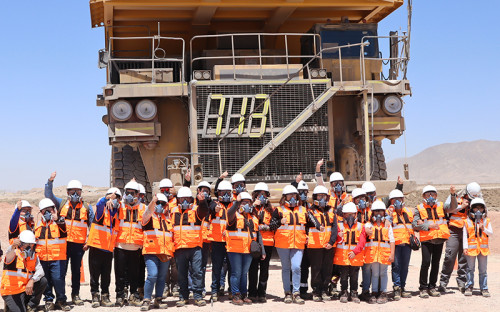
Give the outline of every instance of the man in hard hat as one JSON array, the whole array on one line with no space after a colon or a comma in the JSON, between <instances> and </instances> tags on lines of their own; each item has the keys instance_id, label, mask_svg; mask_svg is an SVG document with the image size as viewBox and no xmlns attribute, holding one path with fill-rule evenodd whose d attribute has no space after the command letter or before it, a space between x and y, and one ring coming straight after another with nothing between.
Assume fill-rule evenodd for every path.
<instances>
[{"instance_id":1,"label":"man in hard hat","mask_svg":"<svg viewBox=\"0 0 500 312\"><path fill-rule=\"evenodd\" d=\"M459 290L463 293L465 290L465 285L467 281L467 260L463 252L463 241L462 237L464 225L469 209L470 202L475 198L482 198L480 184L473 182L468 184L464 190L460 191L458 195L454 186L450 186L450 194L444 204L444 211L447 213L449 221L448 225L450 232L450 236L446 243L445 256L440 277L440 284L438 290L444 294L454 268L455 263L458 257L458 266L456 279Z\"/></svg>"},{"instance_id":2,"label":"man in hard hat","mask_svg":"<svg viewBox=\"0 0 500 312\"><path fill-rule=\"evenodd\" d=\"M57 210L59 215L63 217L66 221L67 227L67 261L71 263L71 295L73 303L79 306L84 305L79 295L80 288L81 268L84 252L84 246L86 241L88 230L91 221L94 217L94 212L91 206L84 202L82 196L82 183L77 180L70 180L67 186L67 200L56 197L53 193L53 184L57 172L53 172L49 178L45 188L45 196L53 201Z\"/></svg>"},{"instance_id":3,"label":"man in hard hat","mask_svg":"<svg viewBox=\"0 0 500 312\"><path fill-rule=\"evenodd\" d=\"M9 243L12 244L13 240L18 237L21 232L25 230L33 231L35 225L34 222L34 218L32 214L32 209L31 205L28 201L24 200L20 200L20 201L16 203L15 209L10 221L9 228L9 234L8 232L9 239Z\"/></svg>"},{"instance_id":4,"label":"man in hard hat","mask_svg":"<svg viewBox=\"0 0 500 312\"><path fill-rule=\"evenodd\" d=\"M344 179L343 175L339 172L333 172L329 178L330 186L329 201L328 205L338 210L339 217L342 214L341 209L343 202L347 197L345 190ZM317 162L315 175L316 179L318 185L326 186L323 180L322 171L321 173L321 168L324 163L324 159L322 159Z\"/></svg>"},{"instance_id":5,"label":"man in hard hat","mask_svg":"<svg viewBox=\"0 0 500 312\"><path fill-rule=\"evenodd\" d=\"M363 183L362 188L365 191L367 199L369 206L377 199L380 199L377 197L376 188L372 181L367 181ZM403 191L403 179L399 176L398 176L396 185L395 189L402 191ZM388 208L390 205L390 201L388 196L380 198Z\"/></svg>"},{"instance_id":6,"label":"man in hard hat","mask_svg":"<svg viewBox=\"0 0 500 312\"><path fill-rule=\"evenodd\" d=\"M59 217L54 202L48 198L44 198L39 202L39 207L42 217L35 228L35 236L37 239L36 252L39 258L48 282L47 286L44 292L45 310L48 311L58 309L68 312L71 308L66 301L67 299L65 291L65 275L67 263L67 229L64 217ZM53 303L54 297L52 290L54 288L56 295L55 294L56 304Z\"/></svg>"}]
</instances>

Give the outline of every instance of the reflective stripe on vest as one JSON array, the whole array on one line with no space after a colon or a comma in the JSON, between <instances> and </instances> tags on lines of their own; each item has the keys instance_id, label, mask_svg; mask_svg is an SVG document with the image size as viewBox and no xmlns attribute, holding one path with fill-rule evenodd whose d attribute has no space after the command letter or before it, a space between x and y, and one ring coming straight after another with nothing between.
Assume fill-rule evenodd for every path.
<instances>
[{"instance_id":1,"label":"reflective stripe on vest","mask_svg":"<svg viewBox=\"0 0 500 312\"><path fill-rule=\"evenodd\" d=\"M469 249L468 256L476 256L480 254L486 256L490 254L489 243L489 237L481 230L476 229L475 225L471 219L468 217L464 223L464 228L467 232L468 248ZM484 222L484 228L488 227L490 223L490 219L486 218L483 222ZM477 237L477 232L479 232L481 236Z\"/></svg>"},{"instance_id":2,"label":"reflective stripe on vest","mask_svg":"<svg viewBox=\"0 0 500 312\"><path fill-rule=\"evenodd\" d=\"M194 204L192 209L182 211L179 206L175 207L172 211L173 235L173 239L175 247L175 250L183 248L187 248L202 247L203 243L202 223L203 221L198 218L197 213L198 206ZM186 222L189 224L182 224Z\"/></svg>"},{"instance_id":3,"label":"reflective stripe on vest","mask_svg":"<svg viewBox=\"0 0 500 312\"><path fill-rule=\"evenodd\" d=\"M227 252L242 253L250 253L250 246L252 239L254 239L258 230L258 219L254 217L247 218L238 212L236 212L235 219L233 224L229 224L226 230L227 234L226 239L226 246ZM253 237L250 236L250 231L249 226L253 226Z\"/></svg>"},{"instance_id":4,"label":"reflective stripe on vest","mask_svg":"<svg viewBox=\"0 0 500 312\"><path fill-rule=\"evenodd\" d=\"M66 231L68 235L68 241L76 243L84 244L87 238L88 222L87 217L88 209L84 203L80 201L74 208L68 200L61 205L60 213L59 214L65 218L66 226ZM72 212L69 215L68 212Z\"/></svg>"},{"instance_id":5,"label":"reflective stripe on vest","mask_svg":"<svg viewBox=\"0 0 500 312\"><path fill-rule=\"evenodd\" d=\"M363 224L359 222L351 228L345 227L343 222L337 224L343 238L341 243L337 244L336 251L334 257L334 264L340 265L363 266L364 250L357 254L353 259L349 259L348 254L356 248L358 242L362 232Z\"/></svg>"},{"instance_id":6,"label":"reflective stripe on vest","mask_svg":"<svg viewBox=\"0 0 500 312\"><path fill-rule=\"evenodd\" d=\"M440 227L437 229L430 229L427 231L420 230L420 241L426 241L439 238L440 239L448 239L450 235L449 229L446 220L444 220L444 216L443 203L439 202L435 207L430 207L425 204L421 204L417 206L420 216L420 218L424 221L426 220L431 223L437 224ZM427 209L432 212L432 216L428 216Z\"/></svg>"}]
</instances>

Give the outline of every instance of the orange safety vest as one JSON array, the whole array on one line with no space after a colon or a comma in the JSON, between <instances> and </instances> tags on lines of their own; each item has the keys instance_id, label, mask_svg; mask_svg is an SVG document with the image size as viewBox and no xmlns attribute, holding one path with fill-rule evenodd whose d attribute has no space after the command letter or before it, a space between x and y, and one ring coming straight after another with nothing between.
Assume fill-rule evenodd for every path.
<instances>
[{"instance_id":1,"label":"orange safety vest","mask_svg":"<svg viewBox=\"0 0 500 312\"><path fill-rule=\"evenodd\" d=\"M174 246L172 238L172 227L167 220L164 215L158 215L157 213L153 213L150 219L147 224L143 226L143 230L144 236L142 254L165 254L173 257L174 250Z\"/></svg>"},{"instance_id":2,"label":"orange safety vest","mask_svg":"<svg viewBox=\"0 0 500 312\"><path fill-rule=\"evenodd\" d=\"M66 224L60 225L51 220L48 224L43 221L39 221L39 222L35 229L35 236L37 239L36 252L41 261L67 260L67 241Z\"/></svg>"},{"instance_id":3,"label":"orange safety vest","mask_svg":"<svg viewBox=\"0 0 500 312\"><path fill-rule=\"evenodd\" d=\"M327 243L329 242L331 234L331 222L327 211L326 213L314 208L310 210L314 216L320 224L324 227L323 231L318 230L314 226L309 228L308 233L307 248L313 248L317 249L320 248L324 248Z\"/></svg>"},{"instance_id":4,"label":"orange safety vest","mask_svg":"<svg viewBox=\"0 0 500 312\"><path fill-rule=\"evenodd\" d=\"M10 226L9 229L8 237L9 239L9 244L12 245L14 240L14 239L18 238L20 233L25 230L31 230L32 232L32 229L26 222L19 219L17 227L15 231L11 232L10 231Z\"/></svg>"},{"instance_id":5,"label":"orange safety vest","mask_svg":"<svg viewBox=\"0 0 500 312\"><path fill-rule=\"evenodd\" d=\"M306 231L305 226L307 221L306 214L306 210L303 206L295 207L293 211L288 208L282 206L276 208L280 216L280 219L285 218L287 219L286 224L281 224L275 233L275 248L300 249L304 249L306 242Z\"/></svg>"},{"instance_id":6,"label":"orange safety vest","mask_svg":"<svg viewBox=\"0 0 500 312\"><path fill-rule=\"evenodd\" d=\"M449 216L449 226L452 226L460 229L464 227L464 223L467 218L466 208L461 211L458 211L454 213ZM458 205L462 205L463 197L458 200Z\"/></svg>"},{"instance_id":7,"label":"orange safety vest","mask_svg":"<svg viewBox=\"0 0 500 312\"><path fill-rule=\"evenodd\" d=\"M358 254L352 259L349 259L348 254L355 249L359 241L363 228L363 223L357 222L356 226L349 228L345 222L339 222L338 226L340 230L343 234L343 238L342 242L338 243L336 249L334 259L334 264L338 265L357 266L362 266L364 258L364 250Z\"/></svg>"},{"instance_id":8,"label":"orange safety vest","mask_svg":"<svg viewBox=\"0 0 500 312\"><path fill-rule=\"evenodd\" d=\"M95 217L92 223L89 231L89 235L87 241L87 245L96 248L113 252L115 246L116 238L116 230L113 225L114 225L116 219L116 215L112 218L110 213L107 208L104 208L103 214L98 221ZM120 205L121 208L121 202Z\"/></svg>"},{"instance_id":9,"label":"orange safety vest","mask_svg":"<svg viewBox=\"0 0 500 312\"><path fill-rule=\"evenodd\" d=\"M172 210L173 228L173 234L175 249L202 247L203 243L202 221L197 215L197 211L198 207L195 203L192 209L187 209L184 211L178 206Z\"/></svg>"},{"instance_id":10,"label":"orange safety vest","mask_svg":"<svg viewBox=\"0 0 500 312\"><path fill-rule=\"evenodd\" d=\"M227 221L227 210L233 205L230 202L227 208L221 203L217 203L217 207L220 208L219 212L215 214L215 218L213 217L209 217L209 222L208 241L223 242L225 241L224 232L226 231Z\"/></svg>"},{"instance_id":11,"label":"orange safety vest","mask_svg":"<svg viewBox=\"0 0 500 312\"><path fill-rule=\"evenodd\" d=\"M389 228L385 227L384 221L381 225L373 224L373 233L369 236L365 246L364 255L365 253L364 263L375 263L375 262L388 265L390 264L389 258L391 254L391 249L389 239Z\"/></svg>"},{"instance_id":12,"label":"orange safety vest","mask_svg":"<svg viewBox=\"0 0 500 312\"><path fill-rule=\"evenodd\" d=\"M448 239L450 235L449 229L446 222L443 208L443 204L444 203L440 202L433 207L431 207L424 203L417 206L420 216L423 221L427 220L431 223L438 224L439 228L437 229L426 231L420 231L420 239L422 242L438 238L444 239Z\"/></svg>"},{"instance_id":13,"label":"orange safety vest","mask_svg":"<svg viewBox=\"0 0 500 312\"><path fill-rule=\"evenodd\" d=\"M26 286L28 282L32 277L36 269L36 265L38 257L36 253L31 257L24 259L19 249L15 249L15 255L16 255L10 263L4 263L1 283L0 288L0 295L3 296L14 295L19 294L25 292Z\"/></svg>"},{"instance_id":14,"label":"orange safety vest","mask_svg":"<svg viewBox=\"0 0 500 312\"><path fill-rule=\"evenodd\" d=\"M270 225L272 218L272 212L270 212L263 208L261 208L257 213L259 221L259 224ZM260 231L261 237L262 235L263 245L266 246L274 246L275 241L274 236L274 232L272 231ZM275 208L273 206L273 212Z\"/></svg>"},{"instance_id":15,"label":"orange safety vest","mask_svg":"<svg viewBox=\"0 0 500 312\"><path fill-rule=\"evenodd\" d=\"M118 221L120 222L115 222L115 226L117 234L116 243L122 243L133 244L142 246L143 242L143 231L141 223L142 221L142 217L146 208L146 206L142 203L138 203L132 207L127 204L121 204L121 205L118 211Z\"/></svg>"},{"instance_id":16,"label":"orange safety vest","mask_svg":"<svg viewBox=\"0 0 500 312\"><path fill-rule=\"evenodd\" d=\"M84 244L87 238L88 220L88 206L81 201L74 208L68 200L60 207L59 215L65 217L66 226L66 230L68 235L67 240L69 242Z\"/></svg>"},{"instance_id":17,"label":"orange safety vest","mask_svg":"<svg viewBox=\"0 0 500 312\"><path fill-rule=\"evenodd\" d=\"M358 206L359 205L356 205L357 211L357 215L358 221L364 224L370 221L372 216L371 208L368 207L363 210L359 209Z\"/></svg>"},{"instance_id":18,"label":"orange safety vest","mask_svg":"<svg viewBox=\"0 0 500 312\"><path fill-rule=\"evenodd\" d=\"M252 240L256 240L257 233L258 229L258 219L254 216L249 216L246 218L238 212L236 212L236 221L231 224L228 224L227 228L226 237L226 246L227 252L242 253L250 253L250 245ZM250 220L252 220L254 238L250 236L250 229L249 231Z\"/></svg>"},{"instance_id":19,"label":"orange safety vest","mask_svg":"<svg viewBox=\"0 0 500 312\"><path fill-rule=\"evenodd\" d=\"M401 214L397 214L395 209L391 204L393 211L392 215L393 221L392 227L393 229L393 233L395 241L395 245L405 244L409 244L410 233L411 234L415 233L414 232L412 224L413 220L413 211L405 207L402 207Z\"/></svg>"},{"instance_id":20,"label":"orange safety vest","mask_svg":"<svg viewBox=\"0 0 500 312\"><path fill-rule=\"evenodd\" d=\"M476 256L480 254L486 256L490 254L489 245L489 239L488 235L484 233L484 231L478 229L479 234L476 231L474 223L470 218L467 218L464 224L465 228L467 232L468 246L468 256ZM486 218L484 225L485 228L489 227L490 219Z\"/></svg>"},{"instance_id":21,"label":"orange safety vest","mask_svg":"<svg viewBox=\"0 0 500 312\"><path fill-rule=\"evenodd\" d=\"M334 192L333 195L331 190L329 190L329 193L328 193L330 197L329 198L328 206L333 207L331 208L337 209L340 204L347 196L347 195L344 191L341 195L340 198L340 200Z\"/></svg>"}]
</instances>

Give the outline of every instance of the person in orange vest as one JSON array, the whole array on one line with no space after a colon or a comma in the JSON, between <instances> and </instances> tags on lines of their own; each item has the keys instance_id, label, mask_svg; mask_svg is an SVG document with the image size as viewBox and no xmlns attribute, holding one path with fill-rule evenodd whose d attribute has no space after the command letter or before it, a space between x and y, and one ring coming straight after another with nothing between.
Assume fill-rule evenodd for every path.
<instances>
[{"instance_id":1,"label":"person in orange vest","mask_svg":"<svg viewBox=\"0 0 500 312\"><path fill-rule=\"evenodd\" d=\"M141 301L144 297L144 288L146 269L145 261L144 256L145 255L141 254L140 259L140 268L139 277L138 292L141 299ZM148 205L145 187L140 183L138 183L139 187L139 198L138 196L139 202L140 202L146 205Z\"/></svg>"},{"instance_id":2,"label":"person in orange vest","mask_svg":"<svg viewBox=\"0 0 500 312\"><path fill-rule=\"evenodd\" d=\"M234 201L239 193L246 191L246 181L243 175L239 173L235 173L231 178L231 182L233 189L233 199Z\"/></svg>"},{"instance_id":3,"label":"person in orange vest","mask_svg":"<svg viewBox=\"0 0 500 312\"><path fill-rule=\"evenodd\" d=\"M100 306L107 307L115 306L110 300L109 286L111 279L113 252L115 245L116 234L114 230L115 217L121 204L120 202L122 195L118 188L113 187L107 190L106 195L97 202L96 207L95 217L92 221L86 246L89 251L88 261L89 259L90 286L92 298L92 307L96 308ZM99 279L101 279L101 295L99 295Z\"/></svg>"},{"instance_id":4,"label":"person in orange vest","mask_svg":"<svg viewBox=\"0 0 500 312\"><path fill-rule=\"evenodd\" d=\"M358 286L359 269L363 265L364 255L364 249L366 241L366 234L365 229L362 223L357 221L357 210L356 205L352 202L348 202L342 206L343 219L338 224L339 231L334 258L334 263L340 266L340 280L341 286L340 303L346 303L350 300L355 303L360 303L357 290ZM350 287L350 293L347 291Z\"/></svg>"},{"instance_id":5,"label":"person in orange vest","mask_svg":"<svg viewBox=\"0 0 500 312\"><path fill-rule=\"evenodd\" d=\"M140 260L143 244L143 232L141 223L144 212L146 208L144 204L138 201L138 197L140 189L138 183L134 181L130 181L125 186L125 191L122 202L118 210L117 219L115 223L116 239L116 243L114 251L114 259L116 301L116 306L123 306L127 295L125 291L125 284L127 277L130 284L130 295L128 301L132 306L141 306L142 303L138 292L138 288L140 284Z\"/></svg>"},{"instance_id":6,"label":"person in orange vest","mask_svg":"<svg viewBox=\"0 0 500 312\"><path fill-rule=\"evenodd\" d=\"M82 192L82 183L77 180L73 180L69 181L66 188L68 197L64 201L53 194L53 183L57 172L53 172L49 178L45 188L45 196L53 201L57 210L59 215L65 218L67 227L67 262L71 264L71 294L72 300L75 305L80 306L84 304L79 295L80 290L81 268L83 256L85 251L84 248L91 221L94 217L94 212L91 206L83 201ZM69 265L66 265L66 272Z\"/></svg>"},{"instance_id":7,"label":"person in orange vest","mask_svg":"<svg viewBox=\"0 0 500 312\"><path fill-rule=\"evenodd\" d=\"M142 218L143 234L144 234L143 251L147 273L147 277L144 287L144 297L140 311L148 311L151 307L153 288L156 292L155 297L152 307L158 309L163 309L168 307L162 301L162 297L166 279L166 275L169 265L169 260L173 257L174 249L172 238L172 227L165 217L165 212L167 212L168 200L164 194L158 193L153 198Z\"/></svg>"},{"instance_id":8,"label":"person in orange vest","mask_svg":"<svg viewBox=\"0 0 500 312\"><path fill-rule=\"evenodd\" d=\"M252 193L253 206L253 210L259 222L259 232L262 238L264 249L266 256L264 259L254 258L251 263L248 274L248 291L249 297L252 302L264 303L267 302L266 296L267 292L267 284L269 276L269 265L273 250L274 244L274 232L270 225L274 208L269 200L270 194L269 188L267 184L263 182L260 182L256 184Z\"/></svg>"},{"instance_id":9,"label":"person in orange vest","mask_svg":"<svg viewBox=\"0 0 500 312\"><path fill-rule=\"evenodd\" d=\"M301 272L300 268L307 237L306 231L307 215L306 208L300 205L300 201L297 189L291 185L286 185L283 189L279 205L273 212L271 224L280 224L276 230L275 235L275 244L282 266L282 281L285 294L284 302L287 304L294 302L298 304L303 304L306 302L300 296L300 282ZM292 278L292 283L290 283L290 273Z\"/></svg>"},{"instance_id":10,"label":"person in orange vest","mask_svg":"<svg viewBox=\"0 0 500 312\"><path fill-rule=\"evenodd\" d=\"M464 249L468 265L466 289L464 293L465 296L472 296L472 292L474 284L474 279L475 263L477 258L479 274L479 284L481 293L483 297L490 297L487 282L487 259L490 252L489 247L489 239L493 234L491 222L487 215L487 210L485 202L482 198L477 197L471 200L469 213L464 225L463 237Z\"/></svg>"},{"instance_id":11,"label":"person in orange vest","mask_svg":"<svg viewBox=\"0 0 500 312\"><path fill-rule=\"evenodd\" d=\"M195 204L191 190L187 187L181 187L177 193L177 200L178 206L171 211L171 217L173 221L173 235L175 250L174 256L176 260L178 272L178 278L180 289L179 301L177 301L176 306L181 307L186 305L189 297L188 280L189 268L191 265L191 275L193 287L193 293L196 306L205 306L206 302L202 297L202 252L201 248L203 244L202 225L204 218L208 215L209 211L207 201L202 193L197 193L198 204Z\"/></svg>"},{"instance_id":12,"label":"person in orange vest","mask_svg":"<svg viewBox=\"0 0 500 312\"><path fill-rule=\"evenodd\" d=\"M437 202L437 191L435 187L428 185L423 188L422 194L423 200L414 211L414 219L412 223L414 229L419 231L421 244L422 255L422 259L419 282L420 298L429 298L429 295L435 297L439 297L440 293L436 288L436 284L439 271L439 264L443 248L444 242L449 238L450 234L446 220L442 202ZM429 274L429 267L431 269Z\"/></svg>"},{"instance_id":13,"label":"person in orange vest","mask_svg":"<svg viewBox=\"0 0 500 312\"><path fill-rule=\"evenodd\" d=\"M312 295L308 293L308 284L310 268L310 263L308 255L308 248L307 244L305 246L301 263L301 270L300 291L300 295L302 299L307 300L312 300ZM296 178L297 179L290 184L297 188L299 195L299 205L303 206L306 210L309 215L310 212L310 205L308 201L308 196L309 188L307 183L302 180L303 176L300 172Z\"/></svg>"},{"instance_id":14,"label":"person in orange vest","mask_svg":"<svg viewBox=\"0 0 500 312\"><path fill-rule=\"evenodd\" d=\"M344 179L343 175L339 172L333 172L329 178L330 188L329 196L330 194L328 206L337 208L337 215L341 216L342 212L342 204L348 197L345 191ZM317 185L326 186L322 175L321 168L324 163L324 159L322 159L317 162L315 176L317 181ZM341 221L341 219L338 220Z\"/></svg>"},{"instance_id":15,"label":"person in orange vest","mask_svg":"<svg viewBox=\"0 0 500 312\"><path fill-rule=\"evenodd\" d=\"M366 195L365 191L361 188L356 188L351 192L352 200L355 204L357 208L358 214L357 218L358 222L360 222L364 224L370 221L371 217L370 203L369 202Z\"/></svg>"},{"instance_id":16,"label":"person in orange vest","mask_svg":"<svg viewBox=\"0 0 500 312\"><path fill-rule=\"evenodd\" d=\"M38 223L35 228L35 236L37 240L36 251L42 265L47 282L47 286L44 292L45 310L48 311L58 309L68 312L71 308L66 301L67 299L65 291L65 275L67 262L66 260L67 254L66 250L67 246L67 240L66 223L64 217L58 217L54 202L51 199L45 198L39 202L39 208L42 215L42 219ZM56 304L53 303L54 298L53 287L56 294Z\"/></svg>"},{"instance_id":17,"label":"person in orange vest","mask_svg":"<svg viewBox=\"0 0 500 312\"><path fill-rule=\"evenodd\" d=\"M17 238L22 231L27 230L33 231L35 225L34 220L32 213L32 209L31 205L28 201L24 200L20 200L20 201L16 203L15 209L10 221L8 237L9 237L9 244L12 244L13 240Z\"/></svg>"},{"instance_id":18,"label":"person in orange vest","mask_svg":"<svg viewBox=\"0 0 500 312\"><path fill-rule=\"evenodd\" d=\"M263 245L262 238L259 234L258 226L259 222L257 218L253 213L253 200L250 194L246 192L240 192L232 206L228 209L227 214L228 221L226 231L226 245L228 258L231 265L230 277L231 281L232 303L236 305L250 304L253 302L247 296L247 275L252 259L250 252L250 247L252 240L256 240L260 245L262 253L260 260L266 259L265 249Z\"/></svg>"},{"instance_id":19,"label":"person in orange vest","mask_svg":"<svg viewBox=\"0 0 500 312\"><path fill-rule=\"evenodd\" d=\"M331 278L331 273L335 250L334 246L337 238L338 226L335 214L330 214L328 204L329 200L328 189L323 186L316 186L312 194L313 203L309 212L309 216L307 224L308 233L307 246L309 261L311 268L311 285L313 289L313 301L318 302L332 299L328 293L328 288Z\"/></svg>"},{"instance_id":20,"label":"person in orange vest","mask_svg":"<svg viewBox=\"0 0 500 312\"><path fill-rule=\"evenodd\" d=\"M10 312L36 312L42 296L48 284L47 280L44 276L44 271L39 259L35 251L36 239L34 233L30 230L24 230L18 236L18 238L14 238L11 244L6 251L1 283L0 288L0 294L5 303L6 307Z\"/></svg>"},{"instance_id":21,"label":"person in orange vest","mask_svg":"<svg viewBox=\"0 0 500 312\"><path fill-rule=\"evenodd\" d=\"M394 261L395 245L395 241L392 226L385 223L386 215L386 207L382 200L375 200L371 207L372 216L370 221L365 224L365 229L367 236L364 253L365 253L364 265L370 273L369 281L371 281L372 290L372 294L368 302L372 304L376 303L381 304L387 303L387 285L388 281L387 268Z\"/></svg>"},{"instance_id":22,"label":"person in orange vest","mask_svg":"<svg viewBox=\"0 0 500 312\"><path fill-rule=\"evenodd\" d=\"M448 284L456 262L458 258L458 265L456 281L459 289L462 293L465 291L465 286L467 279L466 275L467 269L467 260L463 252L463 227L469 211L469 205L470 201L477 197L482 197L480 185L475 182L467 184L466 188L457 195L454 185L450 186L450 194L444 204L444 209L448 216L449 221L448 225L450 232L450 236L446 243L445 253L445 257L443 262L438 290L442 293L446 293L446 288Z\"/></svg>"},{"instance_id":23,"label":"person in orange vest","mask_svg":"<svg viewBox=\"0 0 500 312\"><path fill-rule=\"evenodd\" d=\"M388 214L387 218L392 222L393 233L395 241L395 253L394 260L392 264L392 276L394 295L394 300L397 301L403 298L411 298L411 293L405 290L408 271L412 249L410 247L410 235L414 234L412 223L413 221L413 209L404 206L404 195L400 190L396 189L389 192L389 197L390 205L388 209Z\"/></svg>"}]
</instances>

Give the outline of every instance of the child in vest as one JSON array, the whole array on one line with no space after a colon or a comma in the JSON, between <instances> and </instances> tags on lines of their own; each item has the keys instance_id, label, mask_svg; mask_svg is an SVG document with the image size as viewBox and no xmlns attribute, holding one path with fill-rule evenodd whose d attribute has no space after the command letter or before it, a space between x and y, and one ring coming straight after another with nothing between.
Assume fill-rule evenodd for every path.
<instances>
[{"instance_id":1,"label":"child in vest","mask_svg":"<svg viewBox=\"0 0 500 312\"><path fill-rule=\"evenodd\" d=\"M387 226L385 222L386 214L386 206L381 200L377 200L371 205L372 222L365 223L365 228L367 235L367 241L365 245L365 258L364 260L366 268L370 273L370 279L372 286L372 294L369 300L370 304L378 303L383 304L387 302L387 296L386 292L388 280L387 269L389 264L393 263L395 248L395 242L391 224Z\"/></svg>"},{"instance_id":2,"label":"child in vest","mask_svg":"<svg viewBox=\"0 0 500 312\"><path fill-rule=\"evenodd\" d=\"M471 201L471 207L465 223L463 234L463 243L464 253L466 256L468 265L467 272L467 278L465 296L472 296L472 292L474 284L474 275L476 258L477 258L479 274L479 284L482 296L486 297L490 297L487 284L487 257L489 254L489 238L493 233L490 220L487 216L487 211L485 203L482 198L476 198Z\"/></svg>"}]
</instances>

